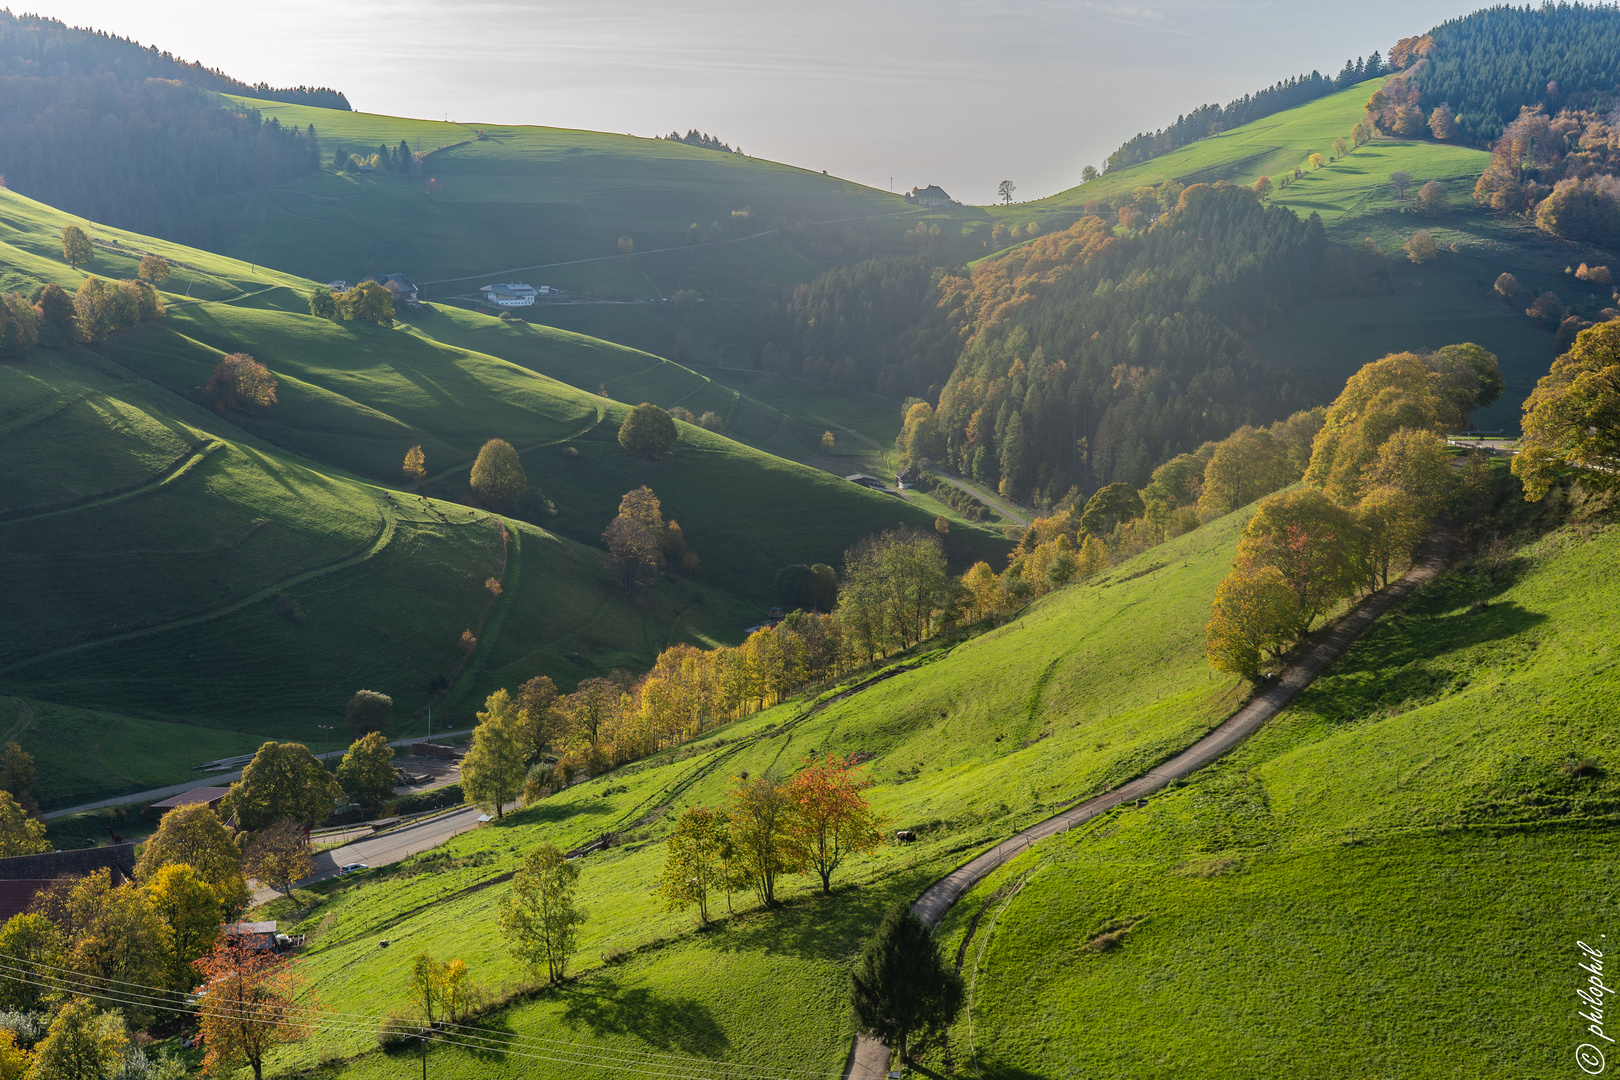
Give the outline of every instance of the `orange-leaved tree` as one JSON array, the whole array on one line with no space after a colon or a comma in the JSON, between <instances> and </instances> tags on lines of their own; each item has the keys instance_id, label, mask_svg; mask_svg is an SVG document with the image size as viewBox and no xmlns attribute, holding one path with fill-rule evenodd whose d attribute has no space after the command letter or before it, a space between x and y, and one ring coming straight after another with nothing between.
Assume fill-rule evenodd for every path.
<instances>
[{"instance_id":1,"label":"orange-leaved tree","mask_svg":"<svg viewBox=\"0 0 1620 1080\"><path fill-rule=\"evenodd\" d=\"M786 787L797 808L791 827L808 863L821 878L823 894L830 895L830 877L850 854L871 851L883 843L881 820L864 795L871 781L853 773L858 763L854 754L844 757L829 753L822 763L807 759L807 767L795 775Z\"/></svg>"},{"instance_id":2,"label":"orange-leaved tree","mask_svg":"<svg viewBox=\"0 0 1620 1080\"><path fill-rule=\"evenodd\" d=\"M295 959L256 949L250 938L239 935L219 939L209 953L195 963L204 980L199 1011L200 1033L205 1050L204 1071L211 1076L228 1076L244 1064L251 1066L256 1080L262 1080L264 1056L272 1047L305 1039L313 1032L321 1008Z\"/></svg>"}]
</instances>

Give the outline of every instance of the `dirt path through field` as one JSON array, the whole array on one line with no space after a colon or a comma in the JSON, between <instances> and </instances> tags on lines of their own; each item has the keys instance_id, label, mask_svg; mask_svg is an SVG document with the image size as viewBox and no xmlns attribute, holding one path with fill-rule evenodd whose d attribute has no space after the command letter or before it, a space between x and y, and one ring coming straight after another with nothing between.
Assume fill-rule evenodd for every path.
<instances>
[{"instance_id":1,"label":"dirt path through field","mask_svg":"<svg viewBox=\"0 0 1620 1080\"><path fill-rule=\"evenodd\" d=\"M913 911L925 922L936 927L955 900L970 887L1041 840L1081 825L1126 803L1141 799L1200 769L1227 753L1275 716L1332 663L1339 659L1366 629L1419 586L1438 577L1448 564L1453 544L1450 534L1437 534L1430 538L1418 563L1396 583L1367 598L1322 634L1310 651L1277 680L1189 748L1126 784L1088 799L1006 839L935 882L913 903ZM855 1039L845 1071L846 1080L881 1080L889 1071L890 1049L878 1040L861 1035Z\"/></svg>"}]
</instances>

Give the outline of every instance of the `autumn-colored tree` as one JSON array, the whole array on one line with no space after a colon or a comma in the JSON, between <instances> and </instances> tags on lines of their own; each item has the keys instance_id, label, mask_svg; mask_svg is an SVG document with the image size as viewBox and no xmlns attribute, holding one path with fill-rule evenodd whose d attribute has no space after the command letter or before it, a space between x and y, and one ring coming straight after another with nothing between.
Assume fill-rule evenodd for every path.
<instances>
[{"instance_id":1,"label":"autumn-colored tree","mask_svg":"<svg viewBox=\"0 0 1620 1080\"><path fill-rule=\"evenodd\" d=\"M708 902L712 892L727 885L725 874L730 836L725 815L704 807L689 807L680 815L666 842L666 859L658 881L657 890L668 910L680 910L696 903L702 923L709 922Z\"/></svg>"},{"instance_id":2,"label":"autumn-colored tree","mask_svg":"<svg viewBox=\"0 0 1620 1080\"><path fill-rule=\"evenodd\" d=\"M917 402L910 407L904 418L902 432L897 442L901 467L926 464L943 456L943 446L933 409L925 402Z\"/></svg>"},{"instance_id":3,"label":"autumn-colored tree","mask_svg":"<svg viewBox=\"0 0 1620 1080\"><path fill-rule=\"evenodd\" d=\"M516 799L522 789L528 761L525 725L505 688L496 691L487 698L484 711L478 713L471 747L462 762L461 771L464 797L468 803L479 806L501 818L506 804Z\"/></svg>"},{"instance_id":4,"label":"autumn-colored tree","mask_svg":"<svg viewBox=\"0 0 1620 1080\"><path fill-rule=\"evenodd\" d=\"M470 473L470 483L473 491L486 500L496 503L508 503L520 496L528 488L528 480L516 450L505 439L495 438L486 442L480 450Z\"/></svg>"},{"instance_id":5,"label":"autumn-colored tree","mask_svg":"<svg viewBox=\"0 0 1620 1080\"><path fill-rule=\"evenodd\" d=\"M1555 292L1549 290L1537 295L1526 310L1526 314L1550 329L1556 329L1565 318L1565 307Z\"/></svg>"},{"instance_id":6,"label":"autumn-colored tree","mask_svg":"<svg viewBox=\"0 0 1620 1080\"><path fill-rule=\"evenodd\" d=\"M313 862L304 828L299 822L283 818L251 834L244 852L244 868L247 875L290 897L294 884L313 874Z\"/></svg>"},{"instance_id":7,"label":"autumn-colored tree","mask_svg":"<svg viewBox=\"0 0 1620 1080\"><path fill-rule=\"evenodd\" d=\"M34 1064L33 1056L18 1040L16 1033L11 1028L0 1028L0 1080L27 1080Z\"/></svg>"},{"instance_id":8,"label":"autumn-colored tree","mask_svg":"<svg viewBox=\"0 0 1620 1080\"><path fill-rule=\"evenodd\" d=\"M1311 153L1308 158L1308 163L1312 169L1321 169L1326 163L1326 159L1324 155L1320 153Z\"/></svg>"},{"instance_id":9,"label":"autumn-colored tree","mask_svg":"<svg viewBox=\"0 0 1620 1080\"><path fill-rule=\"evenodd\" d=\"M1399 200L1404 201L1408 190L1413 182L1413 178L1410 172L1403 170L1398 170L1390 174L1389 181L1392 194Z\"/></svg>"},{"instance_id":10,"label":"autumn-colored tree","mask_svg":"<svg viewBox=\"0 0 1620 1080\"><path fill-rule=\"evenodd\" d=\"M629 236L625 235L618 238L617 245L619 251L623 254L631 254L634 250L634 244L633 239Z\"/></svg>"},{"instance_id":11,"label":"autumn-colored tree","mask_svg":"<svg viewBox=\"0 0 1620 1080\"><path fill-rule=\"evenodd\" d=\"M1101 488L1088 499L1078 521L1079 530L1089 535L1107 536L1121 523L1140 517L1145 511L1145 506L1138 492L1128 484L1114 483Z\"/></svg>"},{"instance_id":12,"label":"autumn-colored tree","mask_svg":"<svg viewBox=\"0 0 1620 1080\"><path fill-rule=\"evenodd\" d=\"M1411 236L1404 246L1409 261L1420 264L1432 260L1437 256L1439 248L1438 243L1430 232L1426 230L1420 230Z\"/></svg>"},{"instance_id":13,"label":"autumn-colored tree","mask_svg":"<svg viewBox=\"0 0 1620 1080\"><path fill-rule=\"evenodd\" d=\"M1443 430L1460 431L1469 428L1472 411L1492 405L1505 390L1505 384L1496 355L1476 344L1462 343L1442 347L1426 357L1437 408L1437 423Z\"/></svg>"},{"instance_id":14,"label":"autumn-colored tree","mask_svg":"<svg viewBox=\"0 0 1620 1080\"><path fill-rule=\"evenodd\" d=\"M655 526L638 513L624 513L621 505L621 511L602 534L611 556L611 566L625 593L633 591L637 586L652 582L664 565L662 537L664 527L660 520ZM637 493L632 492L624 498L628 500Z\"/></svg>"},{"instance_id":15,"label":"autumn-colored tree","mask_svg":"<svg viewBox=\"0 0 1620 1080\"><path fill-rule=\"evenodd\" d=\"M1455 481L1444 439L1434 432L1403 428L1394 433L1380 445L1374 458L1365 471L1365 482L1369 488L1384 488L1400 491L1411 497L1421 513L1429 517L1438 512L1452 492Z\"/></svg>"},{"instance_id":16,"label":"autumn-colored tree","mask_svg":"<svg viewBox=\"0 0 1620 1080\"><path fill-rule=\"evenodd\" d=\"M987 562L980 561L974 564L963 577L963 582L972 597L973 612L974 618L986 618L1002 610L1006 602L1000 579Z\"/></svg>"},{"instance_id":17,"label":"autumn-colored tree","mask_svg":"<svg viewBox=\"0 0 1620 1080\"><path fill-rule=\"evenodd\" d=\"M1430 217L1441 217L1450 212L1450 198L1445 186L1438 181L1431 180L1423 185L1419 190L1417 198L1418 207L1421 213Z\"/></svg>"},{"instance_id":18,"label":"autumn-colored tree","mask_svg":"<svg viewBox=\"0 0 1620 1080\"><path fill-rule=\"evenodd\" d=\"M367 281L334 296L337 317L341 320L368 322L392 327L396 316L395 298L393 292L385 286L375 281Z\"/></svg>"},{"instance_id":19,"label":"autumn-colored tree","mask_svg":"<svg viewBox=\"0 0 1620 1080\"><path fill-rule=\"evenodd\" d=\"M405 477L413 483L419 483L426 475L425 455L423 449L419 444L410 448L405 455L402 466Z\"/></svg>"},{"instance_id":20,"label":"autumn-colored tree","mask_svg":"<svg viewBox=\"0 0 1620 1080\"><path fill-rule=\"evenodd\" d=\"M137 273L139 278L155 286L160 284L168 278L171 272L169 263L160 256L149 254L141 259Z\"/></svg>"},{"instance_id":21,"label":"autumn-colored tree","mask_svg":"<svg viewBox=\"0 0 1620 1080\"><path fill-rule=\"evenodd\" d=\"M0 791L0 858L52 851L52 845L46 839L46 828L43 822L33 819L9 792Z\"/></svg>"},{"instance_id":22,"label":"autumn-colored tree","mask_svg":"<svg viewBox=\"0 0 1620 1080\"><path fill-rule=\"evenodd\" d=\"M165 867L184 866L191 868L215 892L225 916L233 917L245 907L248 897L241 865L241 856L230 832L206 803L194 803L168 811L162 818L156 831L144 844L135 875L141 882L152 882Z\"/></svg>"},{"instance_id":23,"label":"autumn-colored tree","mask_svg":"<svg viewBox=\"0 0 1620 1080\"><path fill-rule=\"evenodd\" d=\"M94 256L94 249L89 238L79 226L67 225L62 228L61 233L63 259L74 268L89 265Z\"/></svg>"},{"instance_id":24,"label":"autumn-colored tree","mask_svg":"<svg viewBox=\"0 0 1620 1080\"><path fill-rule=\"evenodd\" d=\"M246 353L232 353L221 359L211 374L204 389L205 400L218 410L239 412L254 416L262 415L277 403L277 381L265 366Z\"/></svg>"},{"instance_id":25,"label":"autumn-colored tree","mask_svg":"<svg viewBox=\"0 0 1620 1080\"><path fill-rule=\"evenodd\" d=\"M59 879L33 897L29 909L50 919L60 930L68 946L62 965L78 974L85 990L105 988L120 982L152 986L161 985L167 973L168 930L152 907L147 894L132 885L113 885L110 872L103 868L83 877ZM153 1018L153 1010L142 1003L120 1006L132 1023L142 1027Z\"/></svg>"},{"instance_id":26,"label":"autumn-colored tree","mask_svg":"<svg viewBox=\"0 0 1620 1080\"><path fill-rule=\"evenodd\" d=\"M1521 479L1527 501L1541 500L1564 469L1572 469L1586 486L1599 490L1620 487L1620 378L1620 321L1609 321L1580 332L1573 347L1553 361L1550 372L1541 378L1524 406L1522 450L1512 461L1512 472Z\"/></svg>"},{"instance_id":27,"label":"autumn-colored tree","mask_svg":"<svg viewBox=\"0 0 1620 1080\"><path fill-rule=\"evenodd\" d=\"M645 402L634 407L626 416L618 432L618 441L626 451L637 457L652 459L666 458L675 452L679 435L673 419L669 413L655 405Z\"/></svg>"},{"instance_id":28,"label":"autumn-colored tree","mask_svg":"<svg viewBox=\"0 0 1620 1080\"><path fill-rule=\"evenodd\" d=\"M410 1007L430 1026L435 1023L435 1010L440 1008L443 1003L446 966L425 953L418 953L413 959L406 978L406 995Z\"/></svg>"},{"instance_id":29,"label":"autumn-colored tree","mask_svg":"<svg viewBox=\"0 0 1620 1080\"><path fill-rule=\"evenodd\" d=\"M392 797L397 780L397 773L393 764L394 752L380 732L373 731L358 739L349 747L336 771L336 778L350 800L364 807L373 808L380 807Z\"/></svg>"},{"instance_id":30,"label":"autumn-colored tree","mask_svg":"<svg viewBox=\"0 0 1620 1080\"><path fill-rule=\"evenodd\" d=\"M204 983L198 1012L200 1037L205 1050L203 1071L211 1077L228 1077L245 1064L253 1069L255 1080L262 1080L264 1058L273 1047L301 1041L314 1032L321 1009L297 959L257 949L246 936L236 935L221 938L196 965Z\"/></svg>"},{"instance_id":31,"label":"autumn-colored tree","mask_svg":"<svg viewBox=\"0 0 1620 1080\"><path fill-rule=\"evenodd\" d=\"M784 874L796 872L804 865L805 854L795 835L796 803L786 784L767 776L737 779L728 795L728 821L735 868L743 880L753 889L761 904L769 909L778 906L776 895L777 879Z\"/></svg>"},{"instance_id":32,"label":"autumn-colored tree","mask_svg":"<svg viewBox=\"0 0 1620 1080\"><path fill-rule=\"evenodd\" d=\"M69 1000L54 1016L47 1034L36 1049L32 1076L37 1080L113 1080L124 1064L129 1042L123 1017L113 1011L101 1012L89 998L76 997Z\"/></svg>"},{"instance_id":33,"label":"autumn-colored tree","mask_svg":"<svg viewBox=\"0 0 1620 1080\"><path fill-rule=\"evenodd\" d=\"M526 762L534 762L544 749L560 737L564 729L564 718L559 704L560 698L552 678L543 675L532 678L521 685L515 703L520 727L523 755Z\"/></svg>"},{"instance_id":34,"label":"autumn-colored tree","mask_svg":"<svg viewBox=\"0 0 1620 1080\"><path fill-rule=\"evenodd\" d=\"M1297 599L1297 633L1302 633L1336 601L1354 593L1365 577L1365 540L1350 513L1313 488L1276 493L1263 500L1244 531L1238 547L1236 565L1250 569L1271 566L1279 569Z\"/></svg>"},{"instance_id":35,"label":"autumn-colored tree","mask_svg":"<svg viewBox=\"0 0 1620 1080\"><path fill-rule=\"evenodd\" d=\"M151 907L168 931L165 941L167 984L176 990L189 991L193 985L193 963L211 949L220 932L222 913L219 897L203 878L189 866L172 864L164 867L141 886Z\"/></svg>"},{"instance_id":36,"label":"autumn-colored tree","mask_svg":"<svg viewBox=\"0 0 1620 1080\"><path fill-rule=\"evenodd\" d=\"M7 969L16 979L0 979L0 1009L29 1012L42 1011L52 991L57 971L65 958L68 941L54 923L41 912L27 912L13 916L0 927L0 955L6 957Z\"/></svg>"},{"instance_id":37,"label":"autumn-colored tree","mask_svg":"<svg viewBox=\"0 0 1620 1080\"><path fill-rule=\"evenodd\" d=\"M277 821L288 820L307 825L324 821L331 813L336 800L342 793L338 783L306 747L300 743L268 741L262 745L237 782L233 783L221 806L222 816L235 815L244 829L255 830Z\"/></svg>"},{"instance_id":38,"label":"autumn-colored tree","mask_svg":"<svg viewBox=\"0 0 1620 1080\"><path fill-rule=\"evenodd\" d=\"M1513 274L1504 271L1496 280L1493 287L1497 295L1511 303L1516 301L1523 291L1521 285Z\"/></svg>"},{"instance_id":39,"label":"autumn-colored tree","mask_svg":"<svg viewBox=\"0 0 1620 1080\"><path fill-rule=\"evenodd\" d=\"M1253 677L1266 659L1280 655L1291 645L1299 631L1301 621L1297 593L1276 566L1236 567L1219 585L1206 632L1206 654L1212 667L1220 671Z\"/></svg>"},{"instance_id":40,"label":"autumn-colored tree","mask_svg":"<svg viewBox=\"0 0 1620 1080\"><path fill-rule=\"evenodd\" d=\"M1439 409L1433 390L1434 381L1424 356L1400 352L1367 364L1348 379L1345 387L1327 411L1322 429L1316 438L1305 480L1345 506L1358 502L1364 487L1364 473L1383 441L1400 428L1431 430L1437 425Z\"/></svg>"},{"instance_id":41,"label":"autumn-colored tree","mask_svg":"<svg viewBox=\"0 0 1620 1080\"><path fill-rule=\"evenodd\" d=\"M1273 190L1273 182L1269 176L1260 176L1253 185L1255 193L1263 199L1269 197Z\"/></svg>"},{"instance_id":42,"label":"autumn-colored tree","mask_svg":"<svg viewBox=\"0 0 1620 1080\"><path fill-rule=\"evenodd\" d=\"M1346 156L1351 150L1351 145L1344 137L1336 137L1333 141L1332 145L1334 156L1340 158Z\"/></svg>"},{"instance_id":43,"label":"autumn-colored tree","mask_svg":"<svg viewBox=\"0 0 1620 1080\"><path fill-rule=\"evenodd\" d=\"M1197 504L1199 512L1204 518L1222 516L1282 487L1295 478L1290 471L1286 447L1267 430L1245 426L1215 446L1201 478L1201 493Z\"/></svg>"},{"instance_id":44,"label":"autumn-colored tree","mask_svg":"<svg viewBox=\"0 0 1620 1080\"><path fill-rule=\"evenodd\" d=\"M392 699L389 695L363 688L355 693L345 707L345 719L348 726L357 736L369 732L386 730L392 723Z\"/></svg>"},{"instance_id":45,"label":"autumn-colored tree","mask_svg":"<svg viewBox=\"0 0 1620 1080\"><path fill-rule=\"evenodd\" d=\"M576 906L575 899L580 871L578 863L569 861L561 850L549 843L542 843L527 853L515 875L510 892L499 904L498 924L507 941L508 951L517 959L537 971L544 965L550 982L557 983L563 979L568 961L577 947L578 928L587 918Z\"/></svg>"},{"instance_id":46,"label":"autumn-colored tree","mask_svg":"<svg viewBox=\"0 0 1620 1080\"><path fill-rule=\"evenodd\" d=\"M48 348L63 348L78 337L77 314L74 300L60 285L53 282L46 285L38 291L34 298L35 308L38 314L37 327L39 344Z\"/></svg>"},{"instance_id":47,"label":"autumn-colored tree","mask_svg":"<svg viewBox=\"0 0 1620 1080\"><path fill-rule=\"evenodd\" d=\"M471 633L470 629L464 629L458 640L458 647L466 658L470 659L476 651L478 644L478 638Z\"/></svg>"},{"instance_id":48,"label":"autumn-colored tree","mask_svg":"<svg viewBox=\"0 0 1620 1080\"><path fill-rule=\"evenodd\" d=\"M795 807L790 826L796 847L804 853L806 862L820 876L824 895L831 895L830 878L849 855L872 851L882 844L881 818L871 807L864 793L870 785L869 779L855 775L857 764L854 754L843 758L829 753L823 762L810 762L787 783L787 792Z\"/></svg>"},{"instance_id":49,"label":"autumn-colored tree","mask_svg":"<svg viewBox=\"0 0 1620 1080\"><path fill-rule=\"evenodd\" d=\"M1407 492L1396 487L1375 487L1365 495L1355 510L1356 520L1367 537L1369 575L1374 584L1388 585L1392 566L1399 561L1412 558L1422 540L1429 518L1416 498Z\"/></svg>"}]
</instances>

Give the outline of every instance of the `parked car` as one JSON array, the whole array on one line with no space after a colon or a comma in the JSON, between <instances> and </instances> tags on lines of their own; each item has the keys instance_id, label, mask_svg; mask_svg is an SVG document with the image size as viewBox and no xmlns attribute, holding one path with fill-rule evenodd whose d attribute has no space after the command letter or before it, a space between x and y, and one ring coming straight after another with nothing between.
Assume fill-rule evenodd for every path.
<instances>
[{"instance_id":1,"label":"parked car","mask_svg":"<svg viewBox=\"0 0 1620 1080\"><path fill-rule=\"evenodd\" d=\"M351 863L341 867L339 872L340 876L356 873L365 870L369 868L367 864L359 863Z\"/></svg>"}]
</instances>

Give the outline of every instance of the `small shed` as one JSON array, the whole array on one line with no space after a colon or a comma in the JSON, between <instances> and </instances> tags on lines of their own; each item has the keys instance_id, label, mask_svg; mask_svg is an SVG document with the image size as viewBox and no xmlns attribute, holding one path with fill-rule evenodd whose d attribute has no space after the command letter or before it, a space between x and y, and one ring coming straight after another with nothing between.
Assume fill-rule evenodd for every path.
<instances>
[{"instance_id":1,"label":"small shed","mask_svg":"<svg viewBox=\"0 0 1620 1080\"><path fill-rule=\"evenodd\" d=\"M265 951L277 951L277 923L274 919L267 921L245 921L224 924L220 929L223 936L243 939L250 947Z\"/></svg>"}]
</instances>

